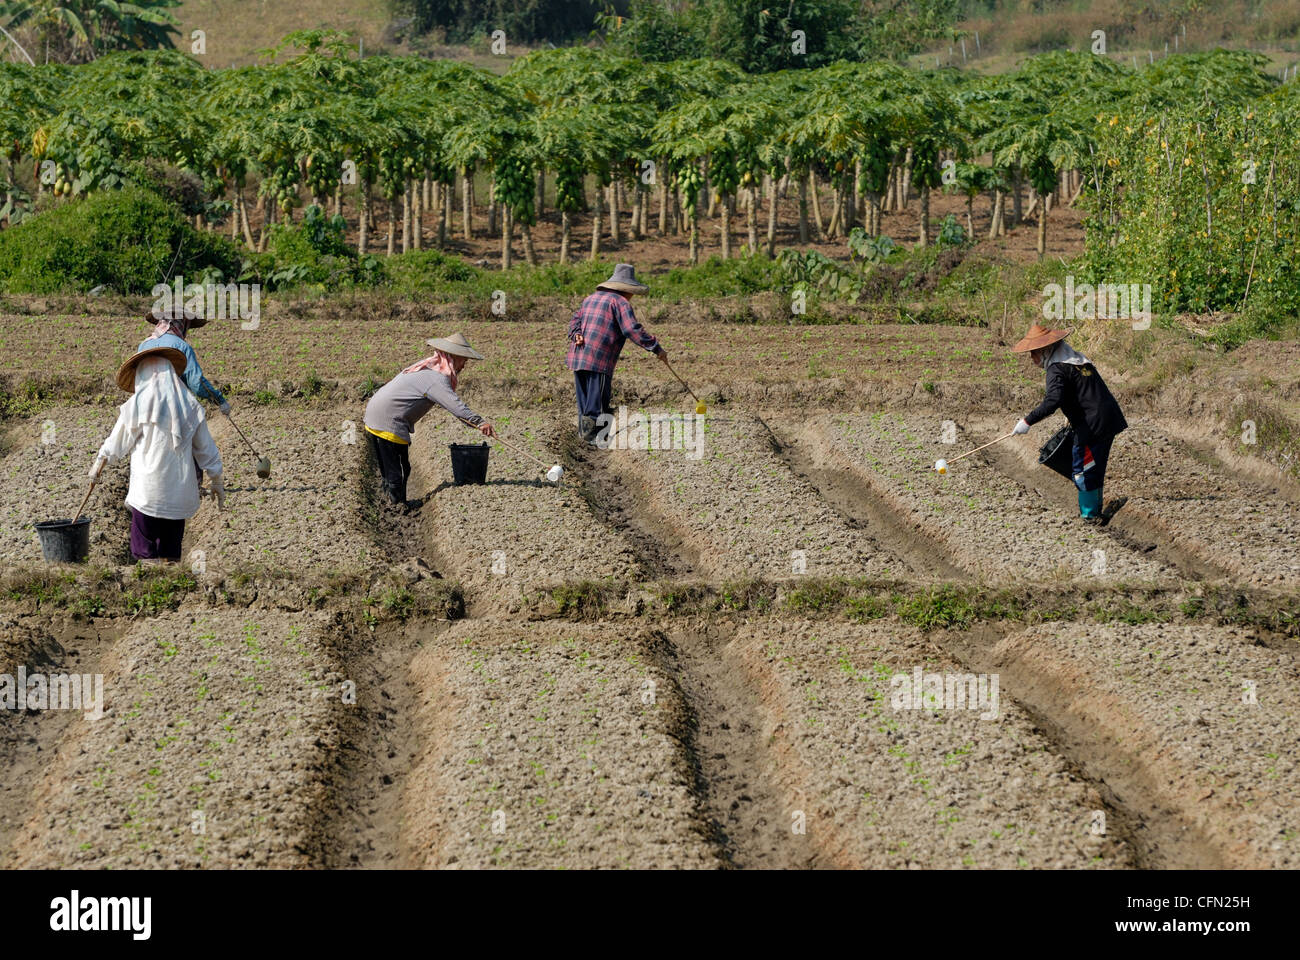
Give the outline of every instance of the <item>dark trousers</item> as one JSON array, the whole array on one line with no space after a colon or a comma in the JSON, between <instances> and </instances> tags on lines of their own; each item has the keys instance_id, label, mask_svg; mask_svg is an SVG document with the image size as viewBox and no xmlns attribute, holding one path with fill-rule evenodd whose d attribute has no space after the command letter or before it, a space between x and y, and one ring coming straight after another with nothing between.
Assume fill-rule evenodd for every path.
<instances>
[{"instance_id":1,"label":"dark trousers","mask_svg":"<svg viewBox=\"0 0 1300 960\"><path fill-rule=\"evenodd\" d=\"M612 412L610 408L612 392L612 375L590 371L579 370L574 372L576 398L579 415L579 429L585 436L589 434L594 435L598 428L598 419L603 413Z\"/></svg>"},{"instance_id":2,"label":"dark trousers","mask_svg":"<svg viewBox=\"0 0 1300 960\"><path fill-rule=\"evenodd\" d=\"M393 503L402 504L406 502L407 484L411 470L409 455L409 444L402 444L387 440L367 431L371 450L381 475L383 488Z\"/></svg>"},{"instance_id":3,"label":"dark trousers","mask_svg":"<svg viewBox=\"0 0 1300 960\"><path fill-rule=\"evenodd\" d=\"M137 559L162 559L180 561L182 553L182 544L185 526L185 520L173 520L151 517L138 511L133 508L129 508L131 516L130 543L132 556Z\"/></svg>"},{"instance_id":4,"label":"dark trousers","mask_svg":"<svg viewBox=\"0 0 1300 960\"><path fill-rule=\"evenodd\" d=\"M1086 517L1101 515L1104 480L1114 436L1093 439L1085 445L1076 434L1072 451L1073 457L1072 469L1074 481L1079 493L1080 515Z\"/></svg>"}]
</instances>

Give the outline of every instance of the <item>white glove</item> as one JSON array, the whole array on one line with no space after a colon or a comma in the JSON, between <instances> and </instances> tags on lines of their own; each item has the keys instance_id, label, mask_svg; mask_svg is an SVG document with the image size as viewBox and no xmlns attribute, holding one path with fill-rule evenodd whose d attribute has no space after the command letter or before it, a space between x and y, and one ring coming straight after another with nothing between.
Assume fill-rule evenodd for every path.
<instances>
[{"instance_id":1,"label":"white glove","mask_svg":"<svg viewBox=\"0 0 1300 960\"><path fill-rule=\"evenodd\" d=\"M1014 427L1013 433L1017 435L1027 434L1030 428L1030 426L1025 419L1021 418Z\"/></svg>"},{"instance_id":2,"label":"white glove","mask_svg":"<svg viewBox=\"0 0 1300 960\"><path fill-rule=\"evenodd\" d=\"M229 416L231 411L230 403L224 400L219 405L219 410L223 415Z\"/></svg>"},{"instance_id":3,"label":"white glove","mask_svg":"<svg viewBox=\"0 0 1300 960\"><path fill-rule=\"evenodd\" d=\"M210 476L211 494L216 497L217 503L218 511L223 513L225 506L225 491L222 475Z\"/></svg>"},{"instance_id":4,"label":"white glove","mask_svg":"<svg viewBox=\"0 0 1300 960\"><path fill-rule=\"evenodd\" d=\"M102 456L98 456L89 471L88 475L92 482L97 481L108 459Z\"/></svg>"}]
</instances>

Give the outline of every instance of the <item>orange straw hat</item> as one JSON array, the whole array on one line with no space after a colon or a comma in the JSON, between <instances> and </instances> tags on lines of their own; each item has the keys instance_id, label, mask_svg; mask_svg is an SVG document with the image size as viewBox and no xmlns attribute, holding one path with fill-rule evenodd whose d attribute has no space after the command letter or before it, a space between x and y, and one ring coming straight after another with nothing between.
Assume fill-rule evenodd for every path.
<instances>
[{"instance_id":1,"label":"orange straw hat","mask_svg":"<svg viewBox=\"0 0 1300 960\"><path fill-rule=\"evenodd\" d=\"M137 365L141 360L151 356L158 356L169 361L172 365L178 377L183 377L188 363L187 359L181 351L170 347L153 347L138 352L126 360L119 370L116 378L120 389L128 393L135 393L135 373Z\"/></svg>"},{"instance_id":2,"label":"orange straw hat","mask_svg":"<svg viewBox=\"0 0 1300 960\"><path fill-rule=\"evenodd\" d=\"M1025 335L1012 349L1012 353L1024 353L1039 349L1065 339L1070 334L1072 330L1053 330L1034 323Z\"/></svg>"}]
</instances>

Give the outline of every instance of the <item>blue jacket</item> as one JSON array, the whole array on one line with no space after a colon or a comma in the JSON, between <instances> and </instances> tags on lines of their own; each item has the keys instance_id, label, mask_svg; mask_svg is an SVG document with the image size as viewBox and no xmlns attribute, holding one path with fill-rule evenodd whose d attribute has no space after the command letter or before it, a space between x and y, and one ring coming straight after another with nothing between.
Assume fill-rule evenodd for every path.
<instances>
[{"instance_id":1,"label":"blue jacket","mask_svg":"<svg viewBox=\"0 0 1300 960\"><path fill-rule=\"evenodd\" d=\"M218 404L225 402L224 396L204 377L193 348L186 340L169 333L160 337L148 339L141 343L136 351L159 347L170 347L178 350L186 356L187 364L183 379L191 391L200 399L206 399Z\"/></svg>"}]
</instances>

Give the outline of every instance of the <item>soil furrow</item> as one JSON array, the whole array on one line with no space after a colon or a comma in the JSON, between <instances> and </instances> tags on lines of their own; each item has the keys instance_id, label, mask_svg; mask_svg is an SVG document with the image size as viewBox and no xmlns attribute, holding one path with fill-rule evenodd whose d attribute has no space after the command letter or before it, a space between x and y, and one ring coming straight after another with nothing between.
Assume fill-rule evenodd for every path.
<instances>
[{"instance_id":1,"label":"soil furrow","mask_svg":"<svg viewBox=\"0 0 1300 960\"><path fill-rule=\"evenodd\" d=\"M0 869L9 867L15 855L11 844L31 811L37 793L58 760L71 730L80 719L84 723L83 711L67 709L13 710L0 710L0 767L4 772L0 780ZM20 665L29 674L59 675L63 674L100 675L105 671L101 659L122 631L118 623L102 620L93 623L41 624L0 620L0 672L16 678Z\"/></svg>"},{"instance_id":2,"label":"soil furrow","mask_svg":"<svg viewBox=\"0 0 1300 960\"><path fill-rule=\"evenodd\" d=\"M652 508L624 475L610 465L607 452L592 448L575 437L567 439L562 444L562 461L569 476L568 483L576 483L592 514L629 541L633 545L642 568L650 579L672 579L693 577L699 572L699 556L688 541L688 534Z\"/></svg>"},{"instance_id":3,"label":"soil furrow","mask_svg":"<svg viewBox=\"0 0 1300 960\"><path fill-rule=\"evenodd\" d=\"M844 458L837 456L832 447L818 443L804 430L798 428L794 421L784 421L774 418L759 420L770 432L773 451L782 458L792 472L804 480L825 500L844 517L850 527L872 531L876 539L888 544L890 550L900 555L917 571L945 580L961 580L969 578L943 544L911 525L850 468Z\"/></svg>"},{"instance_id":4,"label":"soil furrow","mask_svg":"<svg viewBox=\"0 0 1300 960\"><path fill-rule=\"evenodd\" d=\"M771 774L775 760L763 742L763 722L757 706L758 694L725 648L725 640L716 628L702 625L669 630L670 658L664 663L682 689L692 715L692 740L690 746L697 765L697 788L728 866L744 869L807 869L825 865L817 848L791 830L793 808Z\"/></svg>"},{"instance_id":5,"label":"soil furrow","mask_svg":"<svg viewBox=\"0 0 1300 960\"><path fill-rule=\"evenodd\" d=\"M1136 554L1154 556L1177 569L1186 578L1192 580L1220 579L1228 576L1226 571L1198 554L1170 546L1168 532L1164 525L1135 505L1117 498L1108 498L1107 509L1113 510L1118 506L1105 527L1101 528L1103 534ZM985 452L995 469L1021 483L1067 515L1078 514L1077 492L1072 483L1039 465L1027 466L1023 454L1011 449L993 447Z\"/></svg>"},{"instance_id":6,"label":"soil furrow","mask_svg":"<svg viewBox=\"0 0 1300 960\"><path fill-rule=\"evenodd\" d=\"M1247 633L1234 629L1155 626L1125 627L1043 624L990 642L960 644L972 667L1006 674L1011 694L1057 729L1059 745L1091 778L1110 787L1117 804L1128 812L1143 866L1163 868L1249 868L1294 866L1296 768L1281 755L1292 740L1282 730L1297 713L1294 662L1285 654L1262 647Z\"/></svg>"},{"instance_id":7,"label":"soil furrow","mask_svg":"<svg viewBox=\"0 0 1300 960\"><path fill-rule=\"evenodd\" d=\"M1136 867L1144 869L1222 869L1225 865L1220 852L1198 827L1159 799L1160 789L1152 774L1125 749L1123 737L1112 743L1102 742L1095 725L1071 710L1073 694L1054 679L1052 672L1039 672L999 660L990 653L1013 630L988 626L982 630L931 635L936 647L974 671L999 673L1004 694L1036 722L1059 756L1096 788L1107 810L1106 832L1130 844Z\"/></svg>"},{"instance_id":8,"label":"soil furrow","mask_svg":"<svg viewBox=\"0 0 1300 960\"><path fill-rule=\"evenodd\" d=\"M410 668L424 638L444 632L449 624L425 623L416 628L400 624L382 625L372 633L363 632L347 638L341 651L346 681L355 685L349 692L356 700L348 706L341 722L338 774L331 808L324 824L324 834L339 841L327 853L326 867L410 869L419 863L408 834L409 827L405 813L408 779L428 734L417 718L417 692Z\"/></svg>"}]
</instances>

